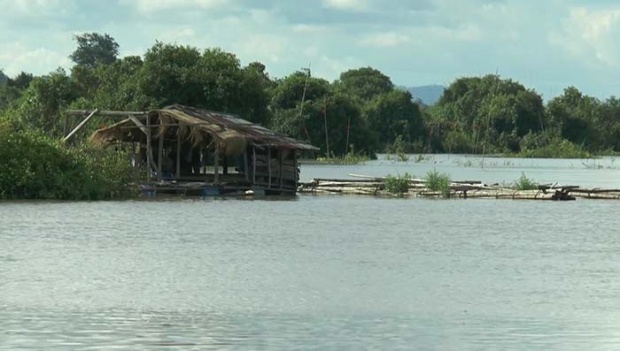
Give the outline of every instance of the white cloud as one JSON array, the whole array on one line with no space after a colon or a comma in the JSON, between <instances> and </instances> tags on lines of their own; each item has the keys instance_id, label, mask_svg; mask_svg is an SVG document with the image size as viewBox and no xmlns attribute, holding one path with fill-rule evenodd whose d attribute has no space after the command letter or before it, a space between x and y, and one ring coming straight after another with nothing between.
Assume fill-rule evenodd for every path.
<instances>
[{"instance_id":1,"label":"white cloud","mask_svg":"<svg viewBox=\"0 0 620 351\"><path fill-rule=\"evenodd\" d=\"M370 9L370 3L366 0L323 0L323 7L330 8L339 10L361 12L366 11Z\"/></svg>"},{"instance_id":2,"label":"white cloud","mask_svg":"<svg viewBox=\"0 0 620 351\"><path fill-rule=\"evenodd\" d=\"M584 60L588 60L590 64L603 64L607 66L615 67L620 66L620 49L617 45L617 38L620 37L620 8L590 10L584 7L579 7L571 9L569 18L565 20L564 24L559 32L555 32L550 35L551 42L561 47L569 54L578 59Z\"/></svg>"},{"instance_id":3,"label":"white cloud","mask_svg":"<svg viewBox=\"0 0 620 351\"><path fill-rule=\"evenodd\" d=\"M359 42L362 45L372 47L393 47L401 45L409 42L410 38L406 35L401 34L394 32L387 32L383 33L375 33L367 35L360 39Z\"/></svg>"},{"instance_id":4,"label":"white cloud","mask_svg":"<svg viewBox=\"0 0 620 351\"><path fill-rule=\"evenodd\" d=\"M6 63L5 67L0 67L9 76L15 76L22 71L33 72L49 72L60 67L67 69L71 66L71 62L67 55L57 51L41 47L37 48L30 48L18 42L1 43L0 58L0 63Z\"/></svg>"},{"instance_id":5,"label":"white cloud","mask_svg":"<svg viewBox=\"0 0 620 351\"><path fill-rule=\"evenodd\" d=\"M135 6L141 13L151 13L166 10L170 10L183 8L188 9L186 8L206 9L215 8L227 4L229 0L120 0L120 3L127 5Z\"/></svg>"}]
</instances>

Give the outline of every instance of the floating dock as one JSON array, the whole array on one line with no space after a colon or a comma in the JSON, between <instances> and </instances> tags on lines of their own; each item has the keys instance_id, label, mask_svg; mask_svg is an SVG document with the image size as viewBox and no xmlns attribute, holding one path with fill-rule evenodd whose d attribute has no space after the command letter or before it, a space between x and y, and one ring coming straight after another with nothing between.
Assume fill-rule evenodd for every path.
<instances>
[{"instance_id":1,"label":"floating dock","mask_svg":"<svg viewBox=\"0 0 620 351\"><path fill-rule=\"evenodd\" d=\"M327 194L360 195L391 197L454 198L466 199L471 198L526 200L570 201L578 198L595 199L620 199L620 189L602 189L598 188L588 189L573 185L566 186L554 184L537 185L535 189L527 190L521 190L505 185L496 184L487 185L480 181L452 181L449 186L449 190L439 191L429 189L425 180L421 179L411 179L407 192L393 193L388 191L386 185L386 178L355 175L348 175L357 179L326 179L318 178L306 183L299 183L298 192L304 194Z\"/></svg>"}]
</instances>

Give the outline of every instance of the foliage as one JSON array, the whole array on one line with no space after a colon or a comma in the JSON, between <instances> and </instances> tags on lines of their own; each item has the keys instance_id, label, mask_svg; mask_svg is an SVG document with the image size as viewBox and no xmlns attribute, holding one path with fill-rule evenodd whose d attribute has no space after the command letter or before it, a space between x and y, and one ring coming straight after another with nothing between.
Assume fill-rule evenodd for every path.
<instances>
[{"instance_id":1,"label":"foliage","mask_svg":"<svg viewBox=\"0 0 620 351\"><path fill-rule=\"evenodd\" d=\"M592 155L580 147L571 142L556 135L536 134L528 134L521 140L521 150L516 156L527 158L588 158Z\"/></svg>"},{"instance_id":2,"label":"foliage","mask_svg":"<svg viewBox=\"0 0 620 351\"><path fill-rule=\"evenodd\" d=\"M390 78L378 70L371 67L362 67L364 68L352 69L342 73L339 80L335 84L336 88L341 92L345 92L359 98L363 101L368 101L380 95L389 93L394 91L394 86Z\"/></svg>"},{"instance_id":3,"label":"foliage","mask_svg":"<svg viewBox=\"0 0 620 351\"><path fill-rule=\"evenodd\" d=\"M107 34L91 33L84 33L74 37L78 45L77 49L69 56L77 65L81 65L93 68L99 65L105 65L115 62L119 51L119 46L115 39Z\"/></svg>"},{"instance_id":4,"label":"foliage","mask_svg":"<svg viewBox=\"0 0 620 351\"><path fill-rule=\"evenodd\" d=\"M75 36L77 48L70 56L76 64L68 73L60 69L38 78L24 71L12 78L0 73L0 112L13 116L22 128L41 131L54 138L62 136L79 123L78 117L63 116L64 109L148 110L171 104L180 104L231 113L319 147L326 158L355 160L357 156L388 152L391 158L407 160L407 154L440 152L484 154L499 153L528 157L585 157L592 154L620 152L620 99L612 97L603 101L586 95L571 86L544 105L541 95L515 81L494 75L458 78L446 88L440 100L435 106L427 107L415 103L409 93L395 87L390 77L373 67L361 67L343 71L334 83L314 76L307 70L295 72L282 78L271 78L262 62L252 62L243 67L235 54L216 48L199 49L191 46L157 42L141 56L118 57L119 45L109 34L86 33ZM105 119L95 119L74 138L79 145L93 129L114 121Z\"/></svg>"},{"instance_id":5,"label":"foliage","mask_svg":"<svg viewBox=\"0 0 620 351\"><path fill-rule=\"evenodd\" d=\"M401 175L395 176L389 175L385 178L384 182L386 191L392 194L397 195L402 195L408 192L411 184L412 176L408 173L403 174L405 175L399 176Z\"/></svg>"},{"instance_id":6,"label":"foliage","mask_svg":"<svg viewBox=\"0 0 620 351\"><path fill-rule=\"evenodd\" d=\"M442 196L447 198L451 196L451 187L450 189L451 181L449 175L442 173L438 172L437 170L433 170L428 172L424 178L427 188L432 191L437 191L441 192Z\"/></svg>"},{"instance_id":7,"label":"foliage","mask_svg":"<svg viewBox=\"0 0 620 351\"><path fill-rule=\"evenodd\" d=\"M523 172L521 176L518 180L517 179L514 183L514 187L518 190L534 190L538 189L538 184L531 179L527 177Z\"/></svg>"},{"instance_id":8,"label":"foliage","mask_svg":"<svg viewBox=\"0 0 620 351\"><path fill-rule=\"evenodd\" d=\"M116 198L128 196L131 192L130 185L135 178L135 172L121 153L68 148L56 141L35 130L21 130L14 122L4 118L0 123L0 199L45 199L68 200L92 200Z\"/></svg>"}]
</instances>

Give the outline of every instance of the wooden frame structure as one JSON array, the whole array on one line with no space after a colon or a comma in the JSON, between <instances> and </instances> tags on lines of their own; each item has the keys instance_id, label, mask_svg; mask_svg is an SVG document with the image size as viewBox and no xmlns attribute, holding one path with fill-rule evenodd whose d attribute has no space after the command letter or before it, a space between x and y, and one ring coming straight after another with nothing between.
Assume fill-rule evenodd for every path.
<instances>
[{"instance_id":1,"label":"wooden frame structure","mask_svg":"<svg viewBox=\"0 0 620 351\"><path fill-rule=\"evenodd\" d=\"M107 111L93 110L67 111L71 114L88 116L64 139L69 139L95 115L123 119L118 122L94 132L90 139L92 143L105 147L116 145L129 149L134 165L146 169L144 188L158 192L204 195L246 194L257 192L267 194L295 194L299 181L298 156L300 151L319 151L316 147L274 132L263 127L232 115L177 105L173 105L161 109L150 111Z\"/></svg>"}]
</instances>

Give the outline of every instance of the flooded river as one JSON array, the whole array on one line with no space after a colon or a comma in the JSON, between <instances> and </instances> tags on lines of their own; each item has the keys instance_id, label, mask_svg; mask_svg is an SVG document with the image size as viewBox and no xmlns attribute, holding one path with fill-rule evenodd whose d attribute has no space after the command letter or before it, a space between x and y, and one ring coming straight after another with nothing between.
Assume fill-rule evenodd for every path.
<instances>
[{"instance_id":1,"label":"flooded river","mask_svg":"<svg viewBox=\"0 0 620 351\"><path fill-rule=\"evenodd\" d=\"M617 217L620 201L543 202L539 201L391 199L306 195L287 200L188 200L73 203L27 202L0 203L0 349L11 350L518 350L620 350L620 232ZM421 177L430 169L450 173L453 179L482 180L486 182L511 182L524 173L537 181L611 187L620 186L620 176L613 159L552 161L509 159L479 159L451 155L399 163L381 159L357 166L302 166L302 178L342 178L349 174L385 175L408 172Z\"/></svg>"}]
</instances>

